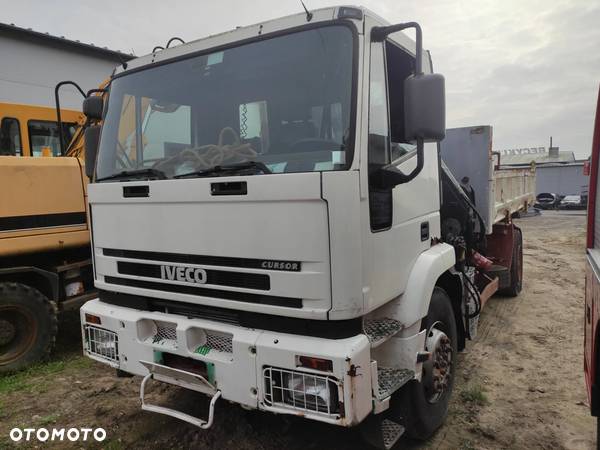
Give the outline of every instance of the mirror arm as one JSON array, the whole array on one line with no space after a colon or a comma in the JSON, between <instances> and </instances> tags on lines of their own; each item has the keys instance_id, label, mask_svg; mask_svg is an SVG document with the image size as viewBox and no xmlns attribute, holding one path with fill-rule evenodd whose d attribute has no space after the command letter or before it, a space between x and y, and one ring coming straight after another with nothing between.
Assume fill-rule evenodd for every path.
<instances>
[{"instance_id":1,"label":"mirror arm","mask_svg":"<svg viewBox=\"0 0 600 450\"><path fill-rule=\"evenodd\" d=\"M423 140L419 138L417 141L417 162L416 166L409 174L405 174L392 163L386 166L382 167L380 172L379 187L386 189L392 188L397 185L407 183L416 177L421 171L424 165L424 144Z\"/></svg>"},{"instance_id":2,"label":"mirror arm","mask_svg":"<svg viewBox=\"0 0 600 450\"><path fill-rule=\"evenodd\" d=\"M399 168L395 166L393 162L378 169L372 180L373 185L380 189L387 190L392 188L398 185L407 183L414 179L422 170L424 166L424 143L422 139L417 139L417 160L416 167L408 174L403 173Z\"/></svg>"},{"instance_id":3,"label":"mirror arm","mask_svg":"<svg viewBox=\"0 0 600 450\"><path fill-rule=\"evenodd\" d=\"M372 27L371 36L372 41L381 42L390 34L410 28L414 28L416 35L415 44L416 42L415 63L415 75L419 75L423 74L422 67L422 31L420 25L415 22L409 22L386 26Z\"/></svg>"},{"instance_id":4,"label":"mirror arm","mask_svg":"<svg viewBox=\"0 0 600 450\"><path fill-rule=\"evenodd\" d=\"M420 173L424 166L424 140L421 138L417 138L417 163L415 168L406 176L408 178L407 182L413 179Z\"/></svg>"},{"instance_id":5,"label":"mirror arm","mask_svg":"<svg viewBox=\"0 0 600 450\"><path fill-rule=\"evenodd\" d=\"M76 83L72 81L66 80L58 83L55 87L55 105L57 116L57 122L59 138L59 144L62 157L66 155L65 145L66 146L63 130L61 114L60 103L60 98L59 91L62 86L67 85L71 85L75 87L81 94L85 99L86 95L82 88Z\"/></svg>"}]
</instances>

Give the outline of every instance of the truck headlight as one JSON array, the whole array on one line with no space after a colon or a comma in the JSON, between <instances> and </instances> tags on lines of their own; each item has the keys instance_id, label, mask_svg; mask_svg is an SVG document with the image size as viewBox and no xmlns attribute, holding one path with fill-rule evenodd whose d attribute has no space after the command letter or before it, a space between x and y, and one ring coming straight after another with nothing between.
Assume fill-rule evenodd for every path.
<instances>
[{"instance_id":1,"label":"truck headlight","mask_svg":"<svg viewBox=\"0 0 600 450\"><path fill-rule=\"evenodd\" d=\"M328 388L327 381L323 379L292 372L291 374L284 374L283 377L288 390L286 393L289 399L291 399L292 403L311 410L322 411L327 411L330 405L331 396Z\"/></svg>"},{"instance_id":2,"label":"truck headlight","mask_svg":"<svg viewBox=\"0 0 600 450\"><path fill-rule=\"evenodd\" d=\"M86 342L86 347L88 352L93 355L113 362L118 362L118 337L116 333L97 327L91 325L87 325L84 327Z\"/></svg>"},{"instance_id":3,"label":"truck headlight","mask_svg":"<svg viewBox=\"0 0 600 450\"><path fill-rule=\"evenodd\" d=\"M269 367L264 369L265 385L265 402L269 405L275 405L326 414L333 414L339 411L338 393L338 384L332 377Z\"/></svg>"}]
</instances>

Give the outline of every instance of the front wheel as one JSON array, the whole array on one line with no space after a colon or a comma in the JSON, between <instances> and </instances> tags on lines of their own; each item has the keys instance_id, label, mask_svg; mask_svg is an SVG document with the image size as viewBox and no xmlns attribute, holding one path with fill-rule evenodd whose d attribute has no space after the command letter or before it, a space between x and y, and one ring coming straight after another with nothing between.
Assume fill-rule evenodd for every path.
<instances>
[{"instance_id":1,"label":"front wheel","mask_svg":"<svg viewBox=\"0 0 600 450\"><path fill-rule=\"evenodd\" d=\"M397 415L401 418L409 437L422 440L429 438L443 423L447 415L449 400L451 396L455 375L457 348L457 327L451 301L447 294L442 288L436 287L433 292L427 316L422 320L422 329L427 330L426 341L426 350L431 352L431 359L423 364L421 382L412 381L399 391L397 397L394 402Z\"/></svg>"}]
</instances>

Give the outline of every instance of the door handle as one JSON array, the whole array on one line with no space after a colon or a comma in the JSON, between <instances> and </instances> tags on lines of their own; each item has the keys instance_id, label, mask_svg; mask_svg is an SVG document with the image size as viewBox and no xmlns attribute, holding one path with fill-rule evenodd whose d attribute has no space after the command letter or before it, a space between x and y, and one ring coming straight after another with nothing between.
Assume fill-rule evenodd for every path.
<instances>
[{"instance_id":1,"label":"door handle","mask_svg":"<svg viewBox=\"0 0 600 450\"><path fill-rule=\"evenodd\" d=\"M429 223L428 221L426 222L422 222L420 226L421 241L427 241L429 238Z\"/></svg>"}]
</instances>

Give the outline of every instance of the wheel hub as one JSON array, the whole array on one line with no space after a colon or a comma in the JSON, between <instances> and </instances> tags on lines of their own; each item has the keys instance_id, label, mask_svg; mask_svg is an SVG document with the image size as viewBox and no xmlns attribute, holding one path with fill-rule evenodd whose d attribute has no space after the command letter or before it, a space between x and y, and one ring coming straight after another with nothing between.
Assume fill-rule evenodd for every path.
<instances>
[{"instance_id":1,"label":"wheel hub","mask_svg":"<svg viewBox=\"0 0 600 450\"><path fill-rule=\"evenodd\" d=\"M16 329L14 325L8 321L0 318L0 347L8 344L15 338L16 334Z\"/></svg>"},{"instance_id":2,"label":"wheel hub","mask_svg":"<svg viewBox=\"0 0 600 450\"><path fill-rule=\"evenodd\" d=\"M435 403L439 401L450 385L452 369L452 344L449 338L439 327L442 324L438 322L429 329L426 340L426 347L427 351L431 352L431 358L423 364L423 384L426 394L427 400L431 403Z\"/></svg>"}]
</instances>

